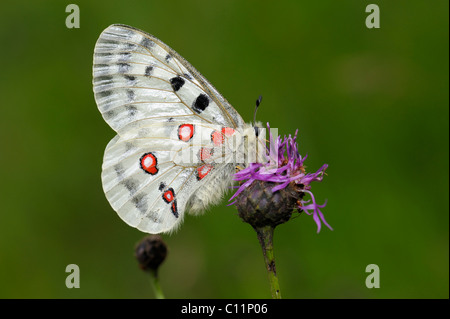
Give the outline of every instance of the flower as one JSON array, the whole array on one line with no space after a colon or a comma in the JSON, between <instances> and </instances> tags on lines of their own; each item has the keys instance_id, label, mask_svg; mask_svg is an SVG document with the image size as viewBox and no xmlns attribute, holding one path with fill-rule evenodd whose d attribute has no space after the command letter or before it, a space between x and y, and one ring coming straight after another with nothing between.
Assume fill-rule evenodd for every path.
<instances>
[{"instance_id":1,"label":"flower","mask_svg":"<svg viewBox=\"0 0 450 319\"><path fill-rule=\"evenodd\" d=\"M234 180L239 182L240 186L230 200L234 200L230 205L234 204L238 209L241 218L255 227L259 227L266 223L275 226L288 220L295 208L299 211L313 216L318 228L317 232L320 232L322 223L332 230L331 226L327 223L320 209L325 207L326 203L318 205L311 190L311 183L315 181L322 181L328 165L324 164L321 168L314 173L306 173L304 165L307 155L303 157L299 154L296 141L298 129L293 137L290 135L284 138L278 137L274 140L268 122L267 125L270 136L270 143L265 153L266 162L260 163L251 163L245 168L237 172L234 176ZM308 200L303 199L306 194L312 199Z\"/></svg>"}]
</instances>

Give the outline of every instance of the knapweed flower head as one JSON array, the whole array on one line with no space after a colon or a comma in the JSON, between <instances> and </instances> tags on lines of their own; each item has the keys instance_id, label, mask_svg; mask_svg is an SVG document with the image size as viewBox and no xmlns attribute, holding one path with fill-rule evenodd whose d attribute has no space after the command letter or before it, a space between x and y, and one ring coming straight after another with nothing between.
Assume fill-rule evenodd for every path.
<instances>
[{"instance_id":1,"label":"knapweed flower head","mask_svg":"<svg viewBox=\"0 0 450 319\"><path fill-rule=\"evenodd\" d=\"M270 140L265 155L267 161L262 163L252 163L235 174L234 179L241 184L230 200L237 208L242 219L254 227L259 227L269 225L274 227L289 220L294 209L312 216L317 225L317 233L321 228L321 223L332 229L325 219L321 210L327 204L318 205L311 190L311 182L323 180L324 172L329 165L325 164L314 173L307 173L304 165L307 155L303 157L299 154L296 141L298 129L293 137L289 136L279 137L275 140L272 135L269 124L267 124ZM310 199L304 200L305 195L309 195Z\"/></svg>"}]
</instances>

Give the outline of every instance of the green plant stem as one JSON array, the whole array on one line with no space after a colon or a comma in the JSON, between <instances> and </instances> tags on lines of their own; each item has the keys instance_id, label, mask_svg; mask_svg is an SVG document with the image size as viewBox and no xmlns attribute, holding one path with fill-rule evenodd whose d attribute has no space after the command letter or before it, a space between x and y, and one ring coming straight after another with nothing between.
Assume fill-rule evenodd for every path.
<instances>
[{"instance_id":1,"label":"green plant stem","mask_svg":"<svg viewBox=\"0 0 450 319\"><path fill-rule=\"evenodd\" d=\"M165 298L160 285L159 283L159 279L157 275L157 271L155 270L150 270L150 277L151 283L155 296L156 299L165 299Z\"/></svg>"},{"instance_id":2,"label":"green plant stem","mask_svg":"<svg viewBox=\"0 0 450 319\"><path fill-rule=\"evenodd\" d=\"M260 243L263 251L264 258L266 269L267 269L272 297L274 299L281 299L281 295L280 290L278 279L276 271L274 255L273 250L273 239L274 227L270 226L262 226L264 227L255 228Z\"/></svg>"}]
</instances>

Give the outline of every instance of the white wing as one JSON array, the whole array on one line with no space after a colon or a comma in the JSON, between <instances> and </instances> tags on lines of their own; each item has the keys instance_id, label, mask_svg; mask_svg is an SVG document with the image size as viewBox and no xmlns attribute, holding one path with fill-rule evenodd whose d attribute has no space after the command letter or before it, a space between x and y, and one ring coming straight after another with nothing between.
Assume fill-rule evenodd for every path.
<instances>
[{"instance_id":1,"label":"white wing","mask_svg":"<svg viewBox=\"0 0 450 319\"><path fill-rule=\"evenodd\" d=\"M122 219L130 225L146 232L155 233L171 231L181 224L186 208L198 211L210 204L219 200L224 190L231 182L234 165L211 161L207 163L199 157L189 164L178 160L180 153L200 154L201 150L215 148L210 138L214 132L220 134L222 127L241 129L245 123L236 111L199 72L173 50L156 38L142 31L123 25L112 25L101 34L94 49L93 81L96 103L105 120L118 134L108 145L105 152L102 176L102 182L107 199ZM206 183L216 188L211 196L209 187L204 187Z\"/></svg>"},{"instance_id":2,"label":"white wing","mask_svg":"<svg viewBox=\"0 0 450 319\"><path fill-rule=\"evenodd\" d=\"M112 139L105 150L102 175L102 184L107 198L113 208L126 223L143 231L151 233L156 233L175 230L181 223L186 209L193 208L197 211L219 200L226 187L230 185L232 173L236 167L232 164L214 162L214 155L209 158L204 154L217 154L221 155L222 146L213 146L209 139L214 129L201 123L186 124L181 122L161 122L130 130ZM182 135L184 125L190 125L193 129L191 138Z\"/></svg>"},{"instance_id":3,"label":"white wing","mask_svg":"<svg viewBox=\"0 0 450 319\"><path fill-rule=\"evenodd\" d=\"M140 138L116 136L108 145L105 152L102 175L103 187L107 198L111 205L118 213L121 218L130 225L146 232L157 233L174 229L182 221L184 214L184 207L188 199L184 196L178 196L183 190L189 189L195 180L195 168L189 167L177 166L172 159L174 152L169 148L165 139L154 139L149 143L150 138ZM150 164L145 167L145 156L149 157Z\"/></svg>"},{"instance_id":4,"label":"white wing","mask_svg":"<svg viewBox=\"0 0 450 319\"><path fill-rule=\"evenodd\" d=\"M112 25L103 31L96 44L94 54L93 82L96 102L106 122L118 133L127 126L140 126L149 121L158 121L169 118L177 118L185 122L191 121L202 121L234 128L242 127L244 123L241 117L236 111L199 72L173 50L155 37L149 34L131 27L122 25Z\"/></svg>"}]
</instances>

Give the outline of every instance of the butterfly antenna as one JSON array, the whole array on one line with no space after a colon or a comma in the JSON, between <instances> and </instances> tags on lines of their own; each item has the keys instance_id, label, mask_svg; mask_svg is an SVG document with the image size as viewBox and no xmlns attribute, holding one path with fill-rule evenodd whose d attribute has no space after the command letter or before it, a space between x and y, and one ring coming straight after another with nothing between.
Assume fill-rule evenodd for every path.
<instances>
[{"instance_id":1,"label":"butterfly antenna","mask_svg":"<svg viewBox=\"0 0 450 319\"><path fill-rule=\"evenodd\" d=\"M262 96L260 95L258 99L256 101L256 105L254 113L253 124L255 132L256 137L260 136L259 135L259 130L256 126L256 114L259 106L262 100Z\"/></svg>"},{"instance_id":2,"label":"butterfly antenna","mask_svg":"<svg viewBox=\"0 0 450 319\"><path fill-rule=\"evenodd\" d=\"M260 95L258 99L256 101L256 106L254 111L254 115L253 122L254 126L256 126L256 116L257 110L262 100L262 96Z\"/></svg>"}]
</instances>

